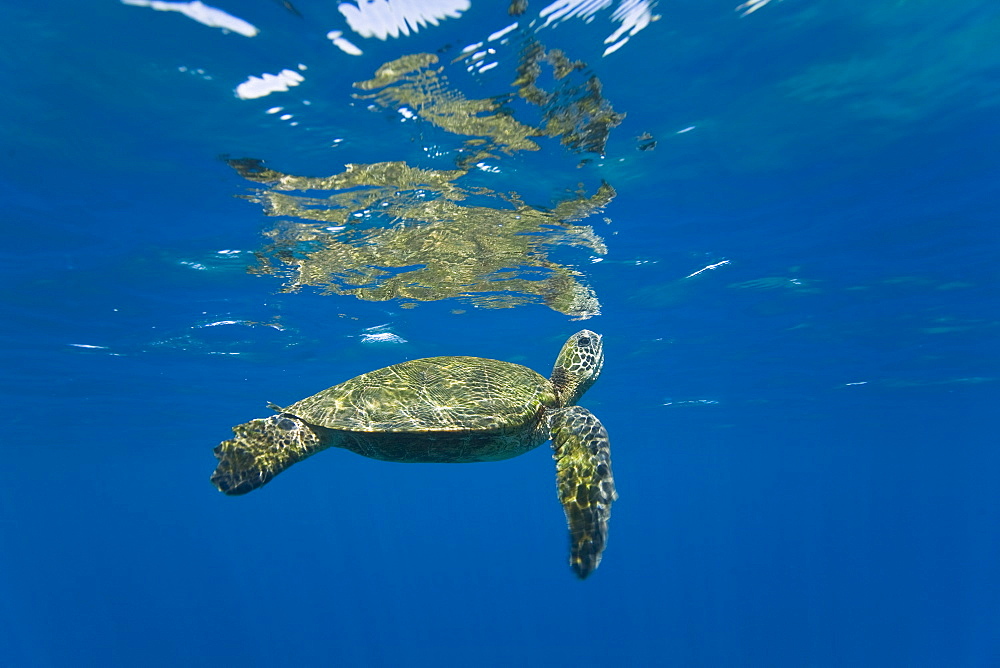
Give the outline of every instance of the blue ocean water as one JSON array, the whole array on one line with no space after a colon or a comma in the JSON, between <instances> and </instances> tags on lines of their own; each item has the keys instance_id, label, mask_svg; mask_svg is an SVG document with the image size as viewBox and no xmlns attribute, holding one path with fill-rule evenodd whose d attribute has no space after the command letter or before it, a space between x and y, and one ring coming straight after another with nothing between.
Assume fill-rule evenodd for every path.
<instances>
[{"instance_id":1,"label":"blue ocean water","mask_svg":"<svg viewBox=\"0 0 1000 668\"><path fill-rule=\"evenodd\" d=\"M229 0L218 8L259 28L253 38L200 23L181 11L108 2L5 3L0 33L2 253L0 353L6 414L0 471L0 664L14 666L252 665L435 666L988 666L1000 664L1000 493L995 415L998 393L998 235L1000 8L985 2L774 0L741 17L734 1L647 3L655 19L606 56L617 3L543 26L552 6L534 2L515 20L502 2L484 2L395 38L362 37L333 3ZM585 64L623 121L610 129L604 154L574 151L554 137L538 137L539 151L495 155L467 176L472 185L517 195L540 211L608 182L617 196L585 221L607 244L607 254L552 243L549 258L576 271L601 301L601 314L580 321L538 301L499 309L469 298L368 301L311 287L282 292L288 276L250 273L274 223L226 158L254 158L283 173L326 177L354 164L399 161L427 169L452 169L469 139L354 96L380 65L407 54L435 53L453 89L470 99L511 96L519 45L532 38ZM209 485L214 446L236 425L365 371L420 356L467 354L519 362L546 374L565 338L584 326L603 334L607 359L602 377L582 400L609 429L618 491L605 560L587 581L578 582L566 564L566 534L548 445L512 460L480 465L390 464L331 449L245 497L228 498ZM233 93L247 77L298 71L300 85L251 100ZM498 66L467 69L463 48L481 41ZM350 56L325 36L335 29L364 53ZM531 110L511 104L513 116L532 124ZM487 39L517 19L519 26L502 38Z\"/></svg>"}]
</instances>

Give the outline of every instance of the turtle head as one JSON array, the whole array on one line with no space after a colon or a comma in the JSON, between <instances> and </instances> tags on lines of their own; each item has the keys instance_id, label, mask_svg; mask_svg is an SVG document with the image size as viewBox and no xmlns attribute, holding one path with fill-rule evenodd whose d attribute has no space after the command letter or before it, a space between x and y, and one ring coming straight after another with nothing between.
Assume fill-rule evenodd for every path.
<instances>
[{"instance_id":1,"label":"turtle head","mask_svg":"<svg viewBox=\"0 0 1000 668\"><path fill-rule=\"evenodd\" d=\"M569 338L560 351L552 371L551 380L562 406L574 405L596 380L600 373L604 362L602 337L589 330L582 330Z\"/></svg>"}]
</instances>

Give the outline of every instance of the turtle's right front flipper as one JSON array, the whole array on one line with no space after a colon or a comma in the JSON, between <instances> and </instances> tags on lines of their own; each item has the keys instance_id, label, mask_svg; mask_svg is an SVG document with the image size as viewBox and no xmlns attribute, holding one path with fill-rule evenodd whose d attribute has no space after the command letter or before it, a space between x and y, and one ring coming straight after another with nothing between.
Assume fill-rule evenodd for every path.
<instances>
[{"instance_id":1,"label":"turtle's right front flipper","mask_svg":"<svg viewBox=\"0 0 1000 668\"><path fill-rule=\"evenodd\" d=\"M553 457L556 461L558 494L565 512L570 533L571 549L570 563L577 576L584 580L599 564L607 539L608 524L612 502L618 498L611 469L609 439L605 428L591 412L578 405L554 411L550 422L553 444Z\"/></svg>"},{"instance_id":2,"label":"turtle's right front flipper","mask_svg":"<svg viewBox=\"0 0 1000 668\"><path fill-rule=\"evenodd\" d=\"M214 451L219 463L210 480L221 491L229 495L239 495L247 493L265 484L286 468L329 446L323 440L320 429L312 427L298 418L289 414L281 414L262 419L258 419L233 427L235 438L221 443Z\"/></svg>"}]
</instances>

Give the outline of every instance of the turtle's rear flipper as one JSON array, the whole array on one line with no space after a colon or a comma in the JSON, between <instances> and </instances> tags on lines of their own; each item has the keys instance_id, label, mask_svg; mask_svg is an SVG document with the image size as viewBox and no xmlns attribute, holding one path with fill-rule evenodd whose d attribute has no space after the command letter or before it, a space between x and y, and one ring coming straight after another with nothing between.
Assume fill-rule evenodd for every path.
<instances>
[{"instance_id":1,"label":"turtle's rear flipper","mask_svg":"<svg viewBox=\"0 0 1000 668\"><path fill-rule=\"evenodd\" d=\"M219 463L210 480L221 491L230 495L239 495L247 493L267 483L276 475L293 464L325 448L318 430L294 416L287 414L278 414L265 419L258 419L233 427L235 438L221 443L214 451Z\"/></svg>"},{"instance_id":2,"label":"turtle's rear flipper","mask_svg":"<svg viewBox=\"0 0 1000 668\"><path fill-rule=\"evenodd\" d=\"M553 412L550 423L557 474L558 493L565 512L570 533L571 548L570 565L581 579L586 578L599 564L606 544L611 505L617 497L611 467L609 441L607 433L600 421L585 408L573 406Z\"/></svg>"}]
</instances>

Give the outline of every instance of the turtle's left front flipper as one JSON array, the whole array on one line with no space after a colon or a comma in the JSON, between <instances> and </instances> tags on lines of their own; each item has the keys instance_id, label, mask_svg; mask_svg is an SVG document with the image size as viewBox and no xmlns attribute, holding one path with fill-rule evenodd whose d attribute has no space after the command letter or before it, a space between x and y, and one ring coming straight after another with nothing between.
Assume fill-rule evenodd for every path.
<instances>
[{"instance_id":1,"label":"turtle's left front flipper","mask_svg":"<svg viewBox=\"0 0 1000 668\"><path fill-rule=\"evenodd\" d=\"M570 533L571 547L570 565L580 578L584 579L599 565L606 542L612 502L618 498L611 469L609 438L605 428L591 412L579 406L572 406L554 411L550 421L554 453L552 457L556 460L558 493L565 512Z\"/></svg>"}]
</instances>

